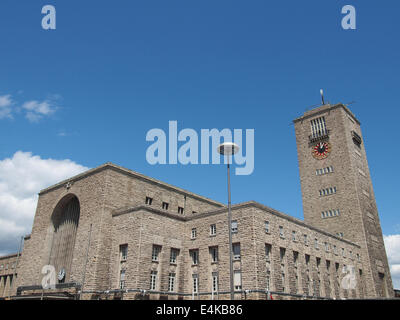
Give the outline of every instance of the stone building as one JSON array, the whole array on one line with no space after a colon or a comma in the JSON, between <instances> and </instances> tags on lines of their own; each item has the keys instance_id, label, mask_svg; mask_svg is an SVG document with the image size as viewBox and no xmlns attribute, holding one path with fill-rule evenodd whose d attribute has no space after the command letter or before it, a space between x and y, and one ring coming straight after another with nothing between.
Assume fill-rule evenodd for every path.
<instances>
[{"instance_id":1,"label":"stone building","mask_svg":"<svg viewBox=\"0 0 400 320\"><path fill-rule=\"evenodd\" d=\"M25 238L24 249L18 265L18 279L13 289L14 299L33 298L129 299L229 299L229 256L228 227L232 228L234 285L236 299L287 299L318 298L323 299L394 297L393 289L377 211L359 122L345 105L323 105L294 120L296 134L305 220L300 220L253 201L232 205L232 226L227 224L227 207L223 204L110 163L95 168L45 189L40 192L31 235ZM44 266L54 266L56 288L43 290Z\"/></svg>"},{"instance_id":2,"label":"stone building","mask_svg":"<svg viewBox=\"0 0 400 320\"><path fill-rule=\"evenodd\" d=\"M16 279L18 271L17 264L17 259L19 259L18 254L13 254L9 255L0 257L0 299L5 299L15 294L14 287L14 280Z\"/></svg>"}]
</instances>

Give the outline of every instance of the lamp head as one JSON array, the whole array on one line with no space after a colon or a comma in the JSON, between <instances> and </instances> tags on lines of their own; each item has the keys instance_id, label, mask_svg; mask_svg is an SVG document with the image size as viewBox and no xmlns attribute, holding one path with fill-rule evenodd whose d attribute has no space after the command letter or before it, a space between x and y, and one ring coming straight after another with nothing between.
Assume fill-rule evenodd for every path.
<instances>
[{"instance_id":1,"label":"lamp head","mask_svg":"<svg viewBox=\"0 0 400 320\"><path fill-rule=\"evenodd\" d=\"M232 142L225 142L221 144L217 147L218 154L219 153L222 155L227 155L227 156L236 154L239 150L239 146L236 144Z\"/></svg>"}]
</instances>

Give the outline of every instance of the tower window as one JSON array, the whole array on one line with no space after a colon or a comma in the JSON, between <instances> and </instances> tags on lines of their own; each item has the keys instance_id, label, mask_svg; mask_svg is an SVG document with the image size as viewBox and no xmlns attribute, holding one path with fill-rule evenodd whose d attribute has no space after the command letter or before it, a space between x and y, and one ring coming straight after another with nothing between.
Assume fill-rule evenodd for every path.
<instances>
[{"instance_id":1,"label":"tower window","mask_svg":"<svg viewBox=\"0 0 400 320\"><path fill-rule=\"evenodd\" d=\"M335 194L337 190L336 187L328 187L330 188L326 188L319 190L319 195L321 196L325 196L333 194Z\"/></svg>"},{"instance_id":2,"label":"tower window","mask_svg":"<svg viewBox=\"0 0 400 320\"><path fill-rule=\"evenodd\" d=\"M145 202L147 205L151 205L153 200L151 197L146 197Z\"/></svg>"},{"instance_id":3,"label":"tower window","mask_svg":"<svg viewBox=\"0 0 400 320\"><path fill-rule=\"evenodd\" d=\"M362 142L362 138L361 140L360 134L359 136L355 131L351 131L353 141L355 144L355 146L356 144L359 148Z\"/></svg>"},{"instance_id":4,"label":"tower window","mask_svg":"<svg viewBox=\"0 0 400 320\"><path fill-rule=\"evenodd\" d=\"M327 218L331 217L340 216L340 211L339 209L335 209L333 210L329 210L322 212L321 213L321 217L323 218Z\"/></svg>"},{"instance_id":5,"label":"tower window","mask_svg":"<svg viewBox=\"0 0 400 320\"><path fill-rule=\"evenodd\" d=\"M197 229L196 228L192 228L191 233L191 239L196 239L197 233Z\"/></svg>"},{"instance_id":6,"label":"tower window","mask_svg":"<svg viewBox=\"0 0 400 320\"><path fill-rule=\"evenodd\" d=\"M321 117L311 120L311 136L312 138L316 138L321 137L328 134L326 127L325 117Z\"/></svg>"},{"instance_id":7,"label":"tower window","mask_svg":"<svg viewBox=\"0 0 400 320\"><path fill-rule=\"evenodd\" d=\"M333 172L333 166L328 166L330 167L326 167L321 169L316 169L316 174L317 176L322 175L328 174Z\"/></svg>"},{"instance_id":8,"label":"tower window","mask_svg":"<svg viewBox=\"0 0 400 320\"><path fill-rule=\"evenodd\" d=\"M162 205L162 209L167 210L168 210L169 204L167 202L163 202Z\"/></svg>"},{"instance_id":9,"label":"tower window","mask_svg":"<svg viewBox=\"0 0 400 320\"><path fill-rule=\"evenodd\" d=\"M184 212L184 208L182 207L178 207L178 212L179 214L183 214Z\"/></svg>"}]
</instances>

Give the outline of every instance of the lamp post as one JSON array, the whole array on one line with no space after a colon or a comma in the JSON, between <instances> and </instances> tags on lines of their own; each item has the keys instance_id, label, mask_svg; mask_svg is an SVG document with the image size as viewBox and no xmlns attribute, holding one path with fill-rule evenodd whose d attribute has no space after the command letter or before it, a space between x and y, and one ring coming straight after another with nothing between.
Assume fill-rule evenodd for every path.
<instances>
[{"instance_id":1,"label":"lamp post","mask_svg":"<svg viewBox=\"0 0 400 320\"><path fill-rule=\"evenodd\" d=\"M239 146L232 142L225 142L217 147L217 151L221 154L227 157L227 168L228 190L228 217L229 239L229 255L230 277L230 296L231 300L234 300L234 294L233 273L233 266L232 243L232 234L231 219L232 221L231 212L231 202L230 179L230 169L229 156L236 154L239 150Z\"/></svg>"}]
</instances>

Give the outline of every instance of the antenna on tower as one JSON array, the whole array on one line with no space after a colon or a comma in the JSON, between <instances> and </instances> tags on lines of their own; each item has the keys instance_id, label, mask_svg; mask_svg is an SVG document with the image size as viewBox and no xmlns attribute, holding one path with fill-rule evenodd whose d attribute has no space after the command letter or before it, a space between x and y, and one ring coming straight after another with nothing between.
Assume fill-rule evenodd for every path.
<instances>
[{"instance_id":1,"label":"antenna on tower","mask_svg":"<svg viewBox=\"0 0 400 320\"><path fill-rule=\"evenodd\" d=\"M322 105L325 105L324 96L324 94L323 89L320 89L320 92L322 101Z\"/></svg>"}]
</instances>

